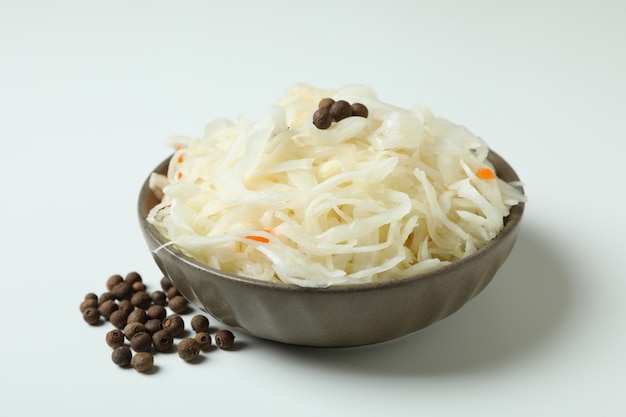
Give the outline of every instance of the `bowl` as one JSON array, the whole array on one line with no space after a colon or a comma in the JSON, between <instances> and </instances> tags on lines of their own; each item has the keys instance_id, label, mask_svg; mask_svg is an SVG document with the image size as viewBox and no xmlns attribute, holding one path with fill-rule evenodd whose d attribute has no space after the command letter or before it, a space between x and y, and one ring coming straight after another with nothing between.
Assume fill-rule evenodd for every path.
<instances>
[{"instance_id":1,"label":"bowl","mask_svg":"<svg viewBox=\"0 0 626 417\"><path fill-rule=\"evenodd\" d=\"M272 283L231 274L200 264L170 245L154 251L168 241L146 219L148 211L159 202L148 186L148 177L141 188L138 200L138 216L145 240L158 267L190 302L224 324L240 330L256 337L288 344L319 347L345 347L372 344L392 340L420 330L454 313L484 289L505 261L514 246L524 209L523 203L513 207L498 236L474 254L437 270L387 282L332 286L328 288L305 288L295 285ZM509 164L495 152L490 151L488 158L494 165L500 177L507 181L519 181L518 176ZM153 170L162 174L166 172L170 157Z\"/></svg>"}]
</instances>

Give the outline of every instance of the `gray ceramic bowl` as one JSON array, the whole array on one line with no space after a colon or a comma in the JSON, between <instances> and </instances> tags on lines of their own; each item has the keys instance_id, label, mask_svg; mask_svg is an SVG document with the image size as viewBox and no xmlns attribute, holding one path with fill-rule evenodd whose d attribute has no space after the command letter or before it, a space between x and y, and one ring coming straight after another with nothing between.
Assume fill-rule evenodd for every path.
<instances>
[{"instance_id":1,"label":"gray ceramic bowl","mask_svg":"<svg viewBox=\"0 0 626 417\"><path fill-rule=\"evenodd\" d=\"M323 289L302 288L294 285L278 284L232 275L200 264L171 247L153 251L167 241L146 220L147 213L157 202L146 181L141 189L138 201L138 215L145 239L159 268L190 302L225 324L257 337L290 344L324 347L341 347L363 345L386 341L415 332L455 312L484 289L504 262L513 248L524 209L524 203L514 207L505 221L505 226L499 235L474 255L436 271L384 283L336 286ZM498 155L492 151L488 157L495 166L500 177L508 181L518 181L517 173ZM165 173L169 158L156 167L155 172Z\"/></svg>"}]
</instances>

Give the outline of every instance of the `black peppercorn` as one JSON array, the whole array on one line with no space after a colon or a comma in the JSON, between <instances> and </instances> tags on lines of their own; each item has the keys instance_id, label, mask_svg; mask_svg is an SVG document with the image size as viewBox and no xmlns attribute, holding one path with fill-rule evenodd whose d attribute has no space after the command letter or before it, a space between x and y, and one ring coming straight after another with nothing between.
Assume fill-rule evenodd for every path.
<instances>
[{"instance_id":1,"label":"black peppercorn","mask_svg":"<svg viewBox=\"0 0 626 417\"><path fill-rule=\"evenodd\" d=\"M157 319L161 321L166 317L167 313L166 308L160 305L151 305L146 311L146 313L149 319Z\"/></svg>"},{"instance_id":2,"label":"black peppercorn","mask_svg":"<svg viewBox=\"0 0 626 417\"><path fill-rule=\"evenodd\" d=\"M126 325L127 323L127 319L129 314L124 310L122 310L118 309L118 310L112 312L109 317L109 321L110 321L112 325L119 329L123 329Z\"/></svg>"},{"instance_id":3,"label":"black peppercorn","mask_svg":"<svg viewBox=\"0 0 626 417\"><path fill-rule=\"evenodd\" d=\"M110 291L117 300L120 300L127 299L131 298L132 292L132 288L130 284L126 282L119 282L121 283L116 284Z\"/></svg>"},{"instance_id":4,"label":"black peppercorn","mask_svg":"<svg viewBox=\"0 0 626 417\"><path fill-rule=\"evenodd\" d=\"M235 337L234 337L233 333L227 330L219 330L215 336L215 342L217 346L221 349L228 350L233 347Z\"/></svg>"},{"instance_id":5,"label":"black peppercorn","mask_svg":"<svg viewBox=\"0 0 626 417\"><path fill-rule=\"evenodd\" d=\"M142 309L146 309L151 305L152 301L149 295L146 291L140 291L135 293L134 293L131 298L131 303L135 306Z\"/></svg>"},{"instance_id":6,"label":"black peppercorn","mask_svg":"<svg viewBox=\"0 0 626 417\"><path fill-rule=\"evenodd\" d=\"M146 330L145 326L141 323L137 322L131 322L133 323L128 323L123 329L123 333L129 342L131 341L133 336L138 333L142 332L146 332Z\"/></svg>"},{"instance_id":7,"label":"black peppercorn","mask_svg":"<svg viewBox=\"0 0 626 417\"><path fill-rule=\"evenodd\" d=\"M111 314L115 311L119 309L119 307L117 303L113 300L108 300L100 304L98 310L102 316L103 316L108 320Z\"/></svg>"},{"instance_id":8,"label":"black peppercorn","mask_svg":"<svg viewBox=\"0 0 626 417\"><path fill-rule=\"evenodd\" d=\"M105 338L107 345L114 349L124 344L125 337L124 333L120 330L119 329L115 329L108 332L107 333Z\"/></svg>"},{"instance_id":9,"label":"black peppercorn","mask_svg":"<svg viewBox=\"0 0 626 417\"><path fill-rule=\"evenodd\" d=\"M136 322L138 322L144 324L148 321L148 317L146 311L142 309L135 309L129 314L127 319L127 323Z\"/></svg>"},{"instance_id":10,"label":"black peppercorn","mask_svg":"<svg viewBox=\"0 0 626 417\"><path fill-rule=\"evenodd\" d=\"M190 323L192 328L196 333L203 332L208 332L209 330L209 320L206 316L199 314L197 315L196 315L192 318Z\"/></svg>"},{"instance_id":11,"label":"black peppercorn","mask_svg":"<svg viewBox=\"0 0 626 417\"><path fill-rule=\"evenodd\" d=\"M197 314L191 318L191 327L196 335L187 337L185 325L182 315L192 309L188 301L166 276L161 279L161 290L148 293L140 275L134 271L123 277L117 274L109 276L106 283L107 291L98 296L94 293L87 293L80 305L84 320L90 324L98 324L105 318L116 328L106 333L105 339L108 346L112 348L112 361L122 367L132 366L139 371L146 372L154 367L154 353L171 351L175 345L179 357L186 361L193 361L200 356L201 351L211 350L213 342L221 349L233 349L235 337L232 332L225 330L218 331L213 338L209 332L209 318L202 314ZM329 98L319 104L330 115L328 108L337 102ZM173 313L166 317L168 309ZM180 338L178 344L173 341ZM330 125L334 121L331 116Z\"/></svg>"},{"instance_id":12,"label":"black peppercorn","mask_svg":"<svg viewBox=\"0 0 626 417\"><path fill-rule=\"evenodd\" d=\"M178 295L171 299L170 300L168 304L169 308L175 313L182 314L186 312L188 307L188 303L187 301L182 295Z\"/></svg>"},{"instance_id":13,"label":"black peppercorn","mask_svg":"<svg viewBox=\"0 0 626 417\"><path fill-rule=\"evenodd\" d=\"M313 119L312 120L314 125L319 129L326 129L330 127L332 123L333 119L330 113L327 109L322 108L315 111L313 115Z\"/></svg>"},{"instance_id":14,"label":"black peppercorn","mask_svg":"<svg viewBox=\"0 0 626 417\"><path fill-rule=\"evenodd\" d=\"M96 307L87 307L83 312L83 317L84 321L91 325L94 325L99 323L100 319L100 313Z\"/></svg>"},{"instance_id":15,"label":"black peppercorn","mask_svg":"<svg viewBox=\"0 0 626 417\"><path fill-rule=\"evenodd\" d=\"M186 361L193 361L199 356L200 352L200 346L198 342L193 338L183 338L178 344L177 350L180 358Z\"/></svg>"},{"instance_id":16,"label":"black peppercorn","mask_svg":"<svg viewBox=\"0 0 626 417\"><path fill-rule=\"evenodd\" d=\"M102 293L99 298L99 304L101 304L107 301L111 300L115 300L115 297L110 291L106 291Z\"/></svg>"},{"instance_id":17,"label":"black peppercorn","mask_svg":"<svg viewBox=\"0 0 626 417\"><path fill-rule=\"evenodd\" d=\"M160 330L152 335L152 343L156 350L160 352L167 352L172 348L173 344L173 337L168 331L164 330Z\"/></svg>"},{"instance_id":18,"label":"black peppercorn","mask_svg":"<svg viewBox=\"0 0 626 417\"><path fill-rule=\"evenodd\" d=\"M126 275L126 276L124 280L132 286L135 282L142 282L142 278L141 276L138 272L132 271Z\"/></svg>"},{"instance_id":19,"label":"black peppercorn","mask_svg":"<svg viewBox=\"0 0 626 417\"><path fill-rule=\"evenodd\" d=\"M319 100L321 101L318 104L318 109L322 109L329 110L331 106L335 103L335 100L329 97Z\"/></svg>"},{"instance_id":20,"label":"black peppercorn","mask_svg":"<svg viewBox=\"0 0 626 417\"><path fill-rule=\"evenodd\" d=\"M351 106L351 111L352 111L351 115L354 116L362 117L367 118L369 113L367 107L361 103L353 103Z\"/></svg>"},{"instance_id":21,"label":"black peppercorn","mask_svg":"<svg viewBox=\"0 0 626 417\"><path fill-rule=\"evenodd\" d=\"M114 274L109 277L106 282L106 287L109 291L116 285L124 281L122 276L118 274Z\"/></svg>"},{"instance_id":22,"label":"black peppercorn","mask_svg":"<svg viewBox=\"0 0 626 417\"><path fill-rule=\"evenodd\" d=\"M138 282L134 282L131 286L133 292L138 292L147 290L146 289L146 287L143 282L137 281Z\"/></svg>"},{"instance_id":23,"label":"black peppercorn","mask_svg":"<svg viewBox=\"0 0 626 417\"><path fill-rule=\"evenodd\" d=\"M151 298L153 303L157 305L166 306L167 304L167 296L164 291L157 290L153 291L150 295Z\"/></svg>"},{"instance_id":24,"label":"black peppercorn","mask_svg":"<svg viewBox=\"0 0 626 417\"><path fill-rule=\"evenodd\" d=\"M150 319L144 325L145 329L148 333L152 335L158 331L162 329L163 329L162 320L158 319Z\"/></svg>"},{"instance_id":25,"label":"black peppercorn","mask_svg":"<svg viewBox=\"0 0 626 417\"><path fill-rule=\"evenodd\" d=\"M148 371L153 367L154 363L154 358L152 354L148 352L139 352L133 355L130 363L133 368L140 372L144 372Z\"/></svg>"},{"instance_id":26,"label":"black peppercorn","mask_svg":"<svg viewBox=\"0 0 626 417\"><path fill-rule=\"evenodd\" d=\"M173 314L166 317L163 321L163 329L169 332L173 337L177 337L181 335L184 331L184 320L179 314Z\"/></svg>"},{"instance_id":27,"label":"black peppercorn","mask_svg":"<svg viewBox=\"0 0 626 417\"><path fill-rule=\"evenodd\" d=\"M352 115L352 109L350 105L347 101L343 100L339 100L332 104L329 110L330 114L335 121L339 121Z\"/></svg>"},{"instance_id":28,"label":"black peppercorn","mask_svg":"<svg viewBox=\"0 0 626 417\"><path fill-rule=\"evenodd\" d=\"M161 278L160 283L162 289L166 294L168 290L168 289L172 287L173 287L173 283L166 277L162 277L164 278Z\"/></svg>"},{"instance_id":29,"label":"black peppercorn","mask_svg":"<svg viewBox=\"0 0 626 417\"><path fill-rule=\"evenodd\" d=\"M171 286L165 291L168 299L170 299L170 300L177 296L180 296L181 294L177 288L173 286Z\"/></svg>"},{"instance_id":30,"label":"black peppercorn","mask_svg":"<svg viewBox=\"0 0 626 417\"><path fill-rule=\"evenodd\" d=\"M135 306L133 306L129 299L122 299L124 300L120 300L118 304L120 310L124 310L125 311L129 314L135 310Z\"/></svg>"},{"instance_id":31,"label":"black peppercorn","mask_svg":"<svg viewBox=\"0 0 626 417\"><path fill-rule=\"evenodd\" d=\"M149 352L151 348L152 344L152 339L151 335L146 332L138 332L133 335L130 342L131 348L136 352Z\"/></svg>"},{"instance_id":32,"label":"black peppercorn","mask_svg":"<svg viewBox=\"0 0 626 417\"><path fill-rule=\"evenodd\" d=\"M79 307L81 312L84 312L86 308L91 307L97 308L98 306L98 302L96 299L92 299L90 298L91 299L86 299L83 301L81 303Z\"/></svg>"},{"instance_id":33,"label":"black peppercorn","mask_svg":"<svg viewBox=\"0 0 626 417\"><path fill-rule=\"evenodd\" d=\"M122 345L115 348L112 352L111 357L113 362L117 365L121 367L125 367L131 365L132 353L127 346Z\"/></svg>"},{"instance_id":34,"label":"black peppercorn","mask_svg":"<svg viewBox=\"0 0 626 417\"><path fill-rule=\"evenodd\" d=\"M200 332L195 335L196 342L197 341L198 342L201 350L208 350L212 345L212 340L210 334L206 332Z\"/></svg>"}]
</instances>

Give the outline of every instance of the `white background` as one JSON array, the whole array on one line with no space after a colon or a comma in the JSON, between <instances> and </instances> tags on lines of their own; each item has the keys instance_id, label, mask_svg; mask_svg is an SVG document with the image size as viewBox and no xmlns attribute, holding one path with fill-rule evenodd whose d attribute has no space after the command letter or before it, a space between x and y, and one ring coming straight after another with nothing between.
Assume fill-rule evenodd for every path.
<instances>
[{"instance_id":1,"label":"white background","mask_svg":"<svg viewBox=\"0 0 626 417\"><path fill-rule=\"evenodd\" d=\"M0 0L0 251L2 274L0 365L0 409L3 415L163 415L177 413L212 415L298 415L553 416L626 415L626 302L624 193L626 142L626 1L329 1L21 1ZM405 107L424 103L437 114L467 126L513 165L526 185L529 201L518 242L511 256L486 290L455 314L418 333L381 345L350 349L315 349L285 346L237 333L238 351L211 351L197 364L184 363L174 354L157 354L155 372L147 375L113 366L104 339L108 326L91 327L82 321L78 306L86 292L103 293L105 279L112 274L139 270L151 290L157 289L160 275L141 236L135 210L138 189L150 170L170 153L164 140L172 134L200 135L206 123L216 117L258 116L296 81L331 89L358 82L373 87L382 100Z\"/></svg>"}]
</instances>

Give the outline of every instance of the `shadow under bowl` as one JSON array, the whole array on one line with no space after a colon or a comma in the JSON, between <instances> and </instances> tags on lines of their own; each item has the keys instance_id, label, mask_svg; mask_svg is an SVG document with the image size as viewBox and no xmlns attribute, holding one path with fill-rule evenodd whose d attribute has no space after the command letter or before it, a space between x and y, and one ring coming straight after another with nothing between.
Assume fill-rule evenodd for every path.
<instances>
[{"instance_id":1,"label":"shadow under bowl","mask_svg":"<svg viewBox=\"0 0 626 417\"><path fill-rule=\"evenodd\" d=\"M167 241L146 219L150 209L159 202L148 186L149 175L141 188L138 200L138 213L141 229L155 262L163 273L192 304L200 308L221 322L257 337L287 344L320 347L348 347L384 342L418 331L454 313L483 290L506 260L514 245L525 205L521 203L513 207L497 237L471 256L434 271L387 282L332 286L328 288L307 288L288 284L272 283L226 273L202 264L183 254L174 245L162 247ZM489 158L504 181L519 181L518 176L510 165L495 152L490 151ZM155 168L154 172L165 173L171 159L167 158Z\"/></svg>"}]
</instances>

